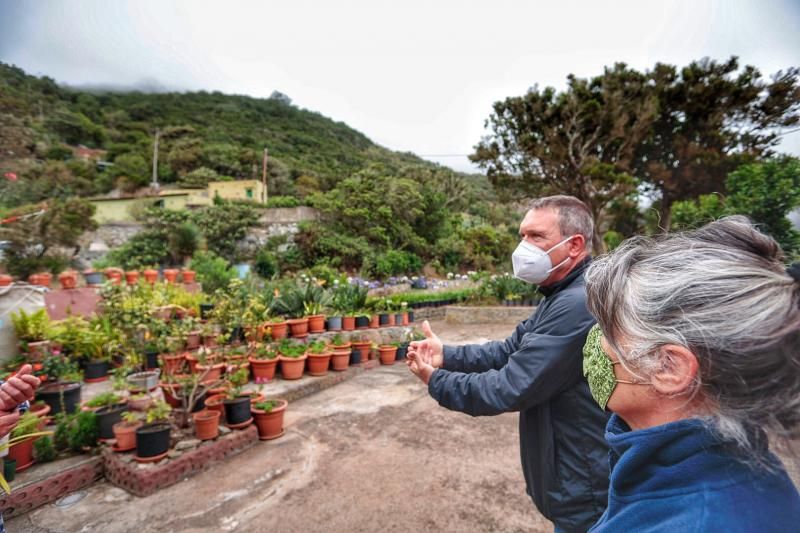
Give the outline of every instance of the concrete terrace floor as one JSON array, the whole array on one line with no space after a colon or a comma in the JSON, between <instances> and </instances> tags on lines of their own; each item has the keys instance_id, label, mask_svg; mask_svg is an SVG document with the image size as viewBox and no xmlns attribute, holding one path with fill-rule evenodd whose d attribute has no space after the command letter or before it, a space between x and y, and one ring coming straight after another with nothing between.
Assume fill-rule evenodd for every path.
<instances>
[{"instance_id":1,"label":"concrete terrace floor","mask_svg":"<svg viewBox=\"0 0 800 533\"><path fill-rule=\"evenodd\" d=\"M286 420L286 435L276 441L262 442L223 463L146 498L138 498L103 481L86 490L78 502L62 508L52 503L7 522L8 532L193 532L226 531L257 532L499 531L552 532L552 524L541 516L525 493L520 464L516 414L475 418L441 409L403 363L366 371L344 382L290 404ZM514 327L491 324L463 326L434 323L433 328L448 343L482 342L506 337ZM800 473L797 462L786 461L796 483Z\"/></svg>"}]
</instances>

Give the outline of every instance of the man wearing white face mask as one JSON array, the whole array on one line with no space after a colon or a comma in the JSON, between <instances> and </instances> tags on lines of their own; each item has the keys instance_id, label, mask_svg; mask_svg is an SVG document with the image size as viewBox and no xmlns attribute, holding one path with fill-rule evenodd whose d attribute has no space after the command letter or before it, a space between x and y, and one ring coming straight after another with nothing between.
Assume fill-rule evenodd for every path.
<instances>
[{"instance_id":1,"label":"man wearing white face mask","mask_svg":"<svg viewBox=\"0 0 800 533\"><path fill-rule=\"evenodd\" d=\"M595 321L587 308L583 274L590 261L593 219L585 204L572 196L554 196L534 200L520 226L521 242L512 255L515 277L538 285L545 298L531 317L520 324L509 338L480 345L444 346L426 321L423 326L427 339L410 344L408 366L428 387L429 393L444 407L476 416L516 411L520 412L520 442L522 465L528 492L541 513L556 524L556 531L585 531L598 520L606 507L608 480L608 448L603 436L607 417L594 401L582 373L582 350L588 332Z\"/></svg>"}]
</instances>

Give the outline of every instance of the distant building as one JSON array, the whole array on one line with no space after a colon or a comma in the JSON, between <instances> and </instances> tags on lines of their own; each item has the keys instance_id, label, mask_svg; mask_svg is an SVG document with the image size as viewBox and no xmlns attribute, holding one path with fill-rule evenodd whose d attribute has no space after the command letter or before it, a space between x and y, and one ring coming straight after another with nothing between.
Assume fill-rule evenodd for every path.
<instances>
[{"instance_id":1,"label":"distant building","mask_svg":"<svg viewBox=\"0 0 800 533\"><path fill-rule=\"evenodd\" d=\"M206 189L173 189L165 187L156 192L149 188L145 188L133 194L121 194L90 198L90 202L97 208L93 219L100 224L115 222L134 222L137 211L150 207L159 207L176 210L211 205L216 197L226 200L240 200L251 201L261 204L266 204L266 190L263 183L257 180L211 182Z\"/></svg>"}]
</instances>

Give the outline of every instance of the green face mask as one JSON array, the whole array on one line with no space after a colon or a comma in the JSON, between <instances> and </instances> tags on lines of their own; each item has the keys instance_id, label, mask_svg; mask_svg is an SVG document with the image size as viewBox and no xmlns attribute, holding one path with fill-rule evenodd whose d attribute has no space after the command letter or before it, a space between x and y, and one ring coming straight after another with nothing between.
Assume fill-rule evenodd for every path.
<instances>
[{"instance_id":1,"label":"green face mask","mask_svg":"<svg viewBox=\"0 0 800 533\"><path fill-rule=\"evenodd\" d=\"M617 383L621 383L643 385L648 383L623 380L617 379L613 369L614 365L620 363L611 360L602 348L601 343L602 331L598 325L594 325L589 331L583 351L583 374L587 379L591 394L600 407L605 410L607 403L616 387Z\"/></svg>"}]
</instances>

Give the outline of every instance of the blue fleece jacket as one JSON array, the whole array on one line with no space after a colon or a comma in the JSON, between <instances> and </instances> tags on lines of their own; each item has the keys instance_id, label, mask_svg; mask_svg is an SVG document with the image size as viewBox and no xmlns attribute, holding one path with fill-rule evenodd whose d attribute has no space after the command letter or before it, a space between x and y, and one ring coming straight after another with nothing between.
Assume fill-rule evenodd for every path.
<instances>
[{"instance_id":1,"label":"blue fleece jacket","mask_svg":"<svg viewBox=\"0 0 800 533\"><path fill-rule=\"evenodd\" d=\"M765 454L776 467L771 470L747 466L732 455L729 446L724 445L702 420L689 419L633 432L622 419L615 415L610 418L606 431L606 439L610 446L610 463L611 469L608 508L591 531L652 531L687 532L691 531L760 532L777 532L800 531L800 495L777 458L765 450Z\"/></svg>"}]
</instances>

